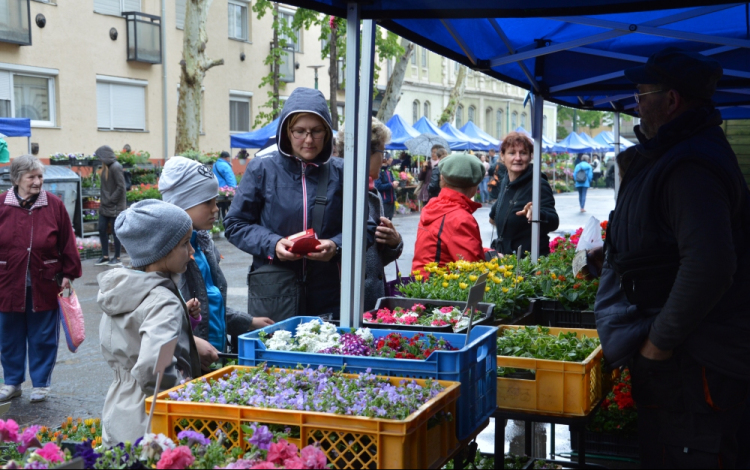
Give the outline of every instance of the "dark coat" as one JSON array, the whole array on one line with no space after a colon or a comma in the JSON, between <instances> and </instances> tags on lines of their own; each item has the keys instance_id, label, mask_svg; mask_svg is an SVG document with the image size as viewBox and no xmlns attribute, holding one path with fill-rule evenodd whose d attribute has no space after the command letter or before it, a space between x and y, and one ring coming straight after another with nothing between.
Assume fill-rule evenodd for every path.
<instances>
[{"instance_id":1,"label":"dark coat","mask_svg":"<svg viewBox=\"0 0 750 470\"><path fill-rule=\"evenodd\" d=\"M72 280L82 277L81 263L76 244L76 240L68 213L62 201L54 195L43 190L30 210L21 208L13 190L0 194L0 312L25 312L27 269L30 273L32 293L33 311L58 310L57 297L61 290L58 283L64 276Z\"/></svg>"},{"instance_id":2,"label":"dark coat","mask_svg":"<svg viewBox=\"0 0 750 470\"><path fill-rule=\"evenodd\" d=\"M420 171L418 178L421 183L421 187L417 195L418 200L424 203L428 202L430 198L429 193L429 187L434 169L428 160L427 168Z\"/></svg>"},{"instance_id":3,"label":"dark coat","mask_svg":"<svg viewBox=\"0 0 750 470\"><path fill-rule=\"evenodd\" d=\"M313 162L305 162L292 155L286 129L290 115L299 112L312 112L321 116L330 127L331 120L326 100L319 91L306 88L297 88L287 101L282 112L277 133L278 150L266 156L253 159L248 165L225 221L226 235L230 243L253 256L253 270L277 260L275 248L279 240L311 228L317 187L323 164L330 166L326 205L321 232L317 234L319 238L332 240L340 248L342 241L344 160L340 158L331 158L333 144L329 142ZM302 279L305 266L307 270L307 314L338 313L340 306L340 256L328 262L305 260L285 262Z\"/></svg>"},{"instance_id":4,"label":"dark coat","mask_svg":"<svg viewBox=\"0 0 750 470\"><path fill-rule=\"evenodd\" d=\"M440 168L439 163L433 170L431 176L428 189L428 194L430 199L438 197L441 191L440 182Z\"/></svg>"},{"instance_id":5,"label":"dark coat","mask_svg":"<svg viewBox=\"0 0 750 470\"><path fill-rule=\"evenodd\" d=\"M523 253L531 252L531 240L532 226L525 217L516 215L517 212L522 210L528 202L532 202L533 192L533 165L529 165L525 173L511 183L506 172L501 183L499 195L496 202L490 210L490 219L494 220L497 232L497 238L491 243L494 249L503 254L514 254L520 245ZM540 255L549 254L549 238L548 233L557 229L559 225L559 218L556 212L554 195L545 175L542 173L540 218L541 224Z\"/></svg>"},{"instance_id":6,"label":"dark coat","mask_svg":"<svg viewBox=\"0 0 750 470\"><path fill-rule=\"evenodd\" d=\"M365 311L373 309L377 300L385 295L385 278L384 267L398 259L401 255L403 250L404 244L402 239L399 245L393 248L383 244L373 243L367 248L366 257L365 286L365 298L364 307ZM369 190L368 197L369 215L378 219L383 216L383 210L381 198L377 190Z\"/></svg>"},{"instance_id":7,"label":"dark coat","mask_svg":"<svg viewBox=\"0 0 750 470\"><path fill-rule=\"evenodd\" d=\"M391 170L387 167L382 167L378 179L374 181L374 186L381 195L384 204L394 204L396 200L395 189L393 186L394 179Z\"/></svg>"},{"instance_id":8,"label":"dark coat","mask_svg":"<svg viewBox=\"0 0 750 470\"><path fill-rule=\"evenodd\" d=\"M689 355L706 367L742 380L750 380L750 295L750 194L734 153L720 126L722 120L719 112L709 108L698 108L687 112L660 128L656 137L648 141L636 127L640 143L623 180L615 210L610 218L607 243L608 251L595 307L597 326L608 363L613 366L623 364L638 351L647 338L661 350L677 350ZM631 272L640 268L639 297L631 304L621 287L620 277L626 265ZM657 297L658 303L644 303L643 294L650 298Z\"/></svg>"},{"instance_id":9,"label":"dark coat","mask_svg":"<svg viewBox=\"0 0 750 470\"><path fill-rule=\"evenodd\" d=\"M102 146L94 153L101 161L103 165L101 176L101 205L99 211L100 215L108 217L116 217L122 212L127 209L126 192L126 185L123 167L116 161L116 157L112 149L107 146Z\"/></svg>"}]
</instances>

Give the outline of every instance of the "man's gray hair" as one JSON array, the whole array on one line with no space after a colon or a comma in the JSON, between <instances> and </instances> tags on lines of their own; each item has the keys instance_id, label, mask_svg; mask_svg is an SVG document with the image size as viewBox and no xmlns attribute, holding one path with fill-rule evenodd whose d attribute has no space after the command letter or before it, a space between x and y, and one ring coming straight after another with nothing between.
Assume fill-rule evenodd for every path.
<instances>
[{"instance_id":1,"label":"man's gray hair","mask_svg":"<svg viewBox=\"0 0 750 470\"><path fill-rule=\"evenodd\" d=\"M582 160L586 162L590 162L591 160L590 156L588 155L583 155Z\"/></svg>"},{"instance_id":2,"label":"man's gray hair","mask_svg":"<svg viewBox=\"0 0 750 470\"><path fill-rule=\"evenodd\" d=\"M45 167L36 156L26 154L18 157L12 160L10 172L12 185L18 185L22 177L29 172L39 170L43 172L45 171Z\"/></svg>"}]
</instances>

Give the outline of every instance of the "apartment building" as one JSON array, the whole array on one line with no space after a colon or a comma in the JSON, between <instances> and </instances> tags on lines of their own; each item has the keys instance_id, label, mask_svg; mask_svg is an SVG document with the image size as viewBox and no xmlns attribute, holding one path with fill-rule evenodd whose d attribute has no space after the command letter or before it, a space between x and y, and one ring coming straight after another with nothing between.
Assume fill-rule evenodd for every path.
<instances>
[{"instance_id":1,"label":"apartment building","mask_svg":"<svg viewBox=\"0 0 750 470\"><path fill-rule=\"evenodd\" d=\"M57 152L80 152L91 154L100 145L107 144L117 149L127 143L135 150L149 151L153 158L164 158L162 125L164 114L161 96L167 95L168 156L174 153L175 131L186 0L4 0L0 0L0 117L26 117L32 120L32 142L40 144L39 156L43 158ZM204 81L201 150L228 150L231 133L251 130L259 107L268 100L268 88L258 88L261 78L268 74L270 66L263 63L270 50L272 38L270 13L258 21L247 0L214 0L208 15L206 52L210 59L224 58L225 64L209 70ZM315 73L310 66L327 65L320 53L319 30L299 31L282 69L285 85L282 95L287 95L298 86L314 87ZM12 157L27 152L27 140L10 138L8 142ZM328 77L326 67L319 72L319 88L328 96ZM282 8L282 14L291 20L294 10ZM166 30L166 43L161 45L161 27ZM161 63L162 46L166 48L166 64ZM163 72L167 77L166 91L163 86ZM162 14L162 1L167 12Z\"/></svg>"}]
</instances>

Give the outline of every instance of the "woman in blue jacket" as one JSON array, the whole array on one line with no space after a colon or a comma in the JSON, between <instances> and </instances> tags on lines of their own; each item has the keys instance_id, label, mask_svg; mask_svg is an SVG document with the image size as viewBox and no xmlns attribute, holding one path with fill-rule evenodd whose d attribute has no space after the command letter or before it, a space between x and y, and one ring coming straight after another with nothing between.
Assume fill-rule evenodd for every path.
<instances>
[{"instance_id":1,"label":"woman in blue jacket","mask_svg":"<svg viewBox=\"0 0 750 470\"><path fill-rule=\"evenodd\" d=\"M331 313L338 319L340 307L340 249L342 241L343 195L343 159L331 158L333 148L331 119L326 99L319 91L307 88L298 88L291 94L282 111L276 136L278 150L266 156L253 159L248 165L225 221L226 235L230 243L253 256L252 271L269 264L280 264L293 270L299 282L306 282L300 312L306 315L321 315ZM287 237L312 228L317 189L324 166L330 166L325 206L317 251L302 257L287 250L292 244Z\"/></svg>"},{"instance_id":2,"label":"woman in blue jacket","mask_svg":"<svg viewBox=\"0 0 750 470\"><path fill-rule=\"evenodd\" d=\"M581 162L576 165L573 173L575 181L576 188L579 194L579 202L582 213L587 211L585 209L587 191L590 186L593 179L593 169L590 163L590 157L587 155L583 155Z\"/></svg>"}]
</instances>

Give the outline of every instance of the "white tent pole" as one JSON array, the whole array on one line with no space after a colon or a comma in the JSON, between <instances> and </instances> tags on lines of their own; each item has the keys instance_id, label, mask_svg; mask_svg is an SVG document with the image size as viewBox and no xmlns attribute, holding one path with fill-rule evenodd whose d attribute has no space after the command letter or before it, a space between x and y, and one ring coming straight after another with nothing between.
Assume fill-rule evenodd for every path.
<instances>
[{"instance_id":1,"label":"white tent pole","mask_svg":"<svg viewBox=\"0 0 750 470\"><path fill-rule=\"evenodd\" d=\"M544 101L541 95L535 93L533 96L532 111L533 121L532 130L532 134L534 141L533 170L533 190L532 199L533 203L532 216L532 248L531 252L532 262L536 263L539 259L540 253L541 234L540 217L541 187L542 181L541 174L542 170L541 159L543 142L542 138L543 116Z\"/></svg>"},{"instance_id":2,"label":"white tent pole","mask_svg":"<svg viewBox=\"0 0 750 470\"><path fill-rule=\"evenodd\" d=\"M621 147L620 142L620 112L616 111L614 114L614 150L615 158L619 155ZM615 180L614 184L615 190L615 198L616 200L619 193L620 185L620 172L616 160L615 161L614 165L615 171Z\"/></svg>"}]
</instances>

